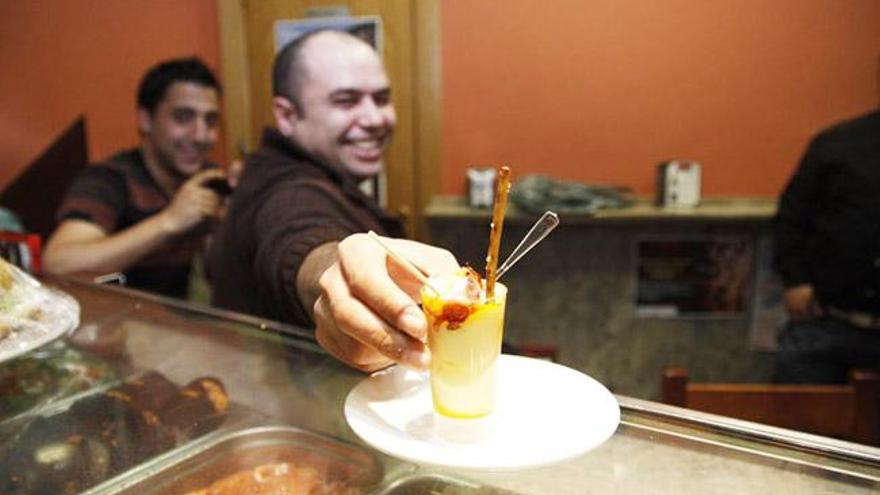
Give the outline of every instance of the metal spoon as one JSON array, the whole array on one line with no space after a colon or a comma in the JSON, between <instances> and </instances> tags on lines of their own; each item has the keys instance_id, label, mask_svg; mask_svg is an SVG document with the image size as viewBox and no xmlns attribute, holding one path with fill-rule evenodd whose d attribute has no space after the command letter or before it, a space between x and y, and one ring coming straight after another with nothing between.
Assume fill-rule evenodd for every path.
<instances>
[{"instance_id":1,"label":"metal spoon","mask_svg":"<svg viewBox=\"0 0 880 495\"><path fill-rule=\"evenodd\" d=\"M546 237L559 223L559 219L557 214L551 211L547 211L542 216L531 228L514 250L502 264L499 268L496 275L496 280L501 278L507 271L527 253Z\"/></svg>"}]
</instances>

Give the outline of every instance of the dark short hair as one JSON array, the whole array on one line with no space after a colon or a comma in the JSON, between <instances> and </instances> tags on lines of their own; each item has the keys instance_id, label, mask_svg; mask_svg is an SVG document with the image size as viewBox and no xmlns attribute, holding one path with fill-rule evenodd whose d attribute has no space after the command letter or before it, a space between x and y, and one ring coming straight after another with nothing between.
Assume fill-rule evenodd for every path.
<instances>
[{"instance_id":1,"label":"dark short hair","mask_svg":"<svg viewBox=\"0 0 880 495\"><path fill-rule=\"evenodd\" d=\"M320 34L328 32L338 33L364 43L372 47L361 38L342 29L332 28L319 28L302 35L286 44L277 54L274 60L272 77L273 91L273 96L286 98L291 102L298 113L302 114L303 106L300 91L305 72L302 61L302 50L308 40Z\"/></svg>"},{"instance_id":2,"label":"dark short hair","mask_svg":"<svg viewBox=\"0 0 880 495\"><path fill-rule=\"evenodd\" d=\"M222 87L211 70L197 57L188 57L168 60L160 63L149 69L142 79L137 92L137 104L139 108L145 108L151 115L164 97L169 87L176 82L189 82L215 89L218 93L222 93Z\"/></svg>"}]
</instances>

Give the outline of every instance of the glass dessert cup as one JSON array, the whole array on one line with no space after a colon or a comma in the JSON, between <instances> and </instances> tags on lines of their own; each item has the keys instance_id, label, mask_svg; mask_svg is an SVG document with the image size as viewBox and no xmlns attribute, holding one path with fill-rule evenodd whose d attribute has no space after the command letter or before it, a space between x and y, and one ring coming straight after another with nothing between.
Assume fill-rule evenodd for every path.
<instances>
[{"instance_id":1,"label":"glass dessert cup","mask_svg":"<svg viewBox=\"0 0 880 495\"><path fill-rule=\"evenodd\" d=\"M459 298L449 299L426 286L421 292L423 308L429 323L428 346L431 352L430 379L434 409L440 415L453 418L479 418L492 413L495 403L495 369L501 350L507 290L505 286L496 283L494 299L487 301L482 290L478 299L463 301ZM449 287L442 278L436 282L432 279L432 287Z\"/></svg>"}]
</instances>

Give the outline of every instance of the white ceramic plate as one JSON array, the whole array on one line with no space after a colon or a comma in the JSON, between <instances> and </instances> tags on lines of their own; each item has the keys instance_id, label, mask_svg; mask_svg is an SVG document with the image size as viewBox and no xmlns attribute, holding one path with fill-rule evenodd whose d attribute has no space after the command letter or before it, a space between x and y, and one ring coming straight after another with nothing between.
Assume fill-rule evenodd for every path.
<instances>
[{"instance_id":1,"label":"white ceramic plate","mask_svg":"<svg viewBox=\"0 0 880 495\"><path fill-rule=\"evenodd\" d=\"M614 433L619 423L620 413L616 399L603 385L583 373L546 361L503 354L498 362L496 411L488 417L479 419L450 419L434 414L428 375L397 366L376 373L360 382L348 395L343 409L349 425L360 438L378 450L392 456L418 463L477 469L509 469L539 466L558 462L575 457L601 444Z\"/></svg>"}]
</instances>

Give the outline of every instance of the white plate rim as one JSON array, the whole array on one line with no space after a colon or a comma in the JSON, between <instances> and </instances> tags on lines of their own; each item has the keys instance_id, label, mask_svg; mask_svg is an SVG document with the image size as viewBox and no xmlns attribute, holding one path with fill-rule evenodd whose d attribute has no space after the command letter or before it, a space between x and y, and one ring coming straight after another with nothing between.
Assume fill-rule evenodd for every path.
<instances>
[{"instance_id":1,"label":"white plate rim","mask_svg":"<svg viewBox=\"0 0 880 495\"><path fill-rule=\"evenodd\" d=\"M513 367L529 367L531 373L545 374L547 378L567 380L593 401L585 405L586 397L577 398L575 407L601 409L601 422L592 425L570 424L575 431L563 438L550 439L539 446L542 450L524 440L523 451L514 455L498 456L486 455L486 446L477 442L471 445L454 445L456 455L450 455L451 445L439 445L414 438L388 422L380 425L372 416L381 419L382 410L394 410L394 400L410 406L419 394L429 394L426 375L397 366L384 370L362 380L349 392L344 405L344 414L352 431L367 444L388 455L419 464L467 469L508 470L538 467L561 462L579 456L601 445L616 432L620 419L620 410L616 399L606 387L591 377L579 371L548 361L513 355L502 355L499 361L499 371ZM379 383L387 384L390 379L402 380L412 388L406 398L390 397L389 402L381 401L370 402L368 396ZM511 395L507 386L499 386L499 393ZM366 404L380 404L380 413ZM425 407L422 403L425 399L421 397L419 411ZM435 419L441 421L475 421ZM426 407L431 410L430 397ZM500 407L505 397L499 397Z\"/></svg>"}]
</instances>

